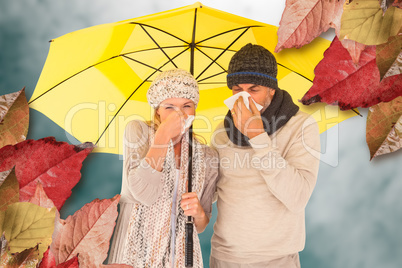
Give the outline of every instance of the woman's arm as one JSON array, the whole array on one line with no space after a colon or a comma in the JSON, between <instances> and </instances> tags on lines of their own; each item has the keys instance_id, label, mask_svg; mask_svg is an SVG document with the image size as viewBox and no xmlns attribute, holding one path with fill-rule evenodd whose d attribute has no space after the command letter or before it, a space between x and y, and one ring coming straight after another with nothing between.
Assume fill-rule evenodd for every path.
<instances>
[{"instance_id":1,"label":"woman's arm","mask_svg":"<svg viewBox=\"0 0 402 268\"><path fill-rule=\"evenodd\" d=\"M181 135L182 128L184 120L184 116L177 112L173 112L167 117L165 121L161 123L155 134L154 143L149 150L146 156L146 160L151 167L158 171L162 171L164 160L165 159L169 143L169 141Z\"/></svg>"}]
</instances>

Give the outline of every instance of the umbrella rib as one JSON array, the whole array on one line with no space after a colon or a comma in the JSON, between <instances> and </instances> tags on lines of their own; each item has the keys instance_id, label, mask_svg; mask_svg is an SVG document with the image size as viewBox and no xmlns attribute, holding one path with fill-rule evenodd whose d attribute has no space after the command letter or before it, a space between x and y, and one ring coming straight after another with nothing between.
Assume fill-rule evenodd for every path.
<instances>
[{"instance_id":1,"label":"umbrella rib","mask_svg":"<svg viewBox=\"0 0 402 268\"><path fill-rule=\"evenodd\" d=\"M198 84L205 84L203 85L211 84L215 85L216 84L227 84L227 82L210 82L202 83L202 82Z\"/></svg>"},{"instance_id":2,"label":"umbrella rib","mask_svg":"<svg viewBox=\"0 0 402 268\"><path fill-rule=\"evenodd\" d=\"M157 30L173 37L187 44L189 44L188 42L180 38L179 37L168 32L159 28L149 25L141 23L134 22L130 22L130 24L135 24L140 25L143 29L143 25L144 26Z\"/></svg>"},{"instance_id":3,"label":"umbrella rib","mask_svg":"<svg viewBox=\"0 0 402 268\"><path fill-rule=\"evenodd\" d=\"M148 48L150 49L145 49L134 51L127 52L123 54L119 54L123 56L125 55L144 52L155 50L159 50L159 48ZM185 48L189 46L185 45L178 45L176 46L168 46L160 47L164 49L171 48Z\"/></svg>"},{"instance_id":4,"label":"umbrella rib","mask_svg":"<svg viewBox=\"0 0 402 268\"><path fill-rule=\"evenodd\" d=\"M251 26L246 26L233 29L223 32L217 34L213 36L207 38L196 43L198 46L198 44L206 41L213 38L226 34L231 32L240 30L244 29L248 30L249 28L260 27L264 27L260 25L249 25Z\"/></svg>"},{"instance_id":5,"label":"umbrella rib","mask_svg":"<svg viewBox=\"0 0 402 268\"><path fill-rule=\"evenodd\" d=\"M125 55L121 56L124 57L128 59L143 65L150 68L160 72L162 72L161 70L156 68L152 66L137 60L131 58Z\"/></svg>"},{"instance_id":6,"label":"umbrella rib","mask_svg":"<svg viewBox=\"0 0 402 268\"><path fill-rule=\"evenodd\" d=\"M109 122L96 142L95 145L99 142L101 138L108 128L112 122L119 113L124 106L128 101L134 94L145 82L149 81L148 79L157 72L158 69L159 70L169 63L171 61L168 61L166 62L158 68L151 74L138 85L137 87L124 102L120 107L113 117ZM173 57L173 59L174 59L182 54L187 50L188 50L188 47Z\"/></svg>"},{"instance_id":7,"label":"umbrella rib","mask_svg":"<svg viewBox=\"0 0 402 268\"><path fill-rule=\"evenodd\" d=\"M208 55L197 47L198 52L199 51L211 60L213 61L213 59ZM219 64L220 63L214 62L225 72L227 72L227 70ZM203 79L200 81L204 80L206 79Z\"/></svg>"},{"instance_id":8,"label":"umbrella rib","mask_svg":"<svg viewBox=\"0 0 402 268\"><path fill-rule=\"evenodd\" d=\"M111 58L106 60L90 66L74 74L60 82L55 85L46 91L44 92L34 99L28 102L30 103L27 104L30 104L35 101L39 98L41 97L58 86L63 83L77 75L99 64L111 59ZM114 58L113 56L112 58Z\"/></svg>"},{"instance_id":9,"label":"umbrella rib","mask_svg":"<svg viewBox=\"0 0 402 268\"><path fill-rule=\"evenodd\" d=\"M312 80L301 74L289 68L282 64L278 63L276 64L278 65L295 73L302 77L311 82L313 82Z\"/></svg>"},{"instance_id":10,"label":"umbrella rib","mask_svg":"<svg viewBox=\"0 0 402 268\"><path fill-rule=\"evenodd\" d=\"M205 78L197 81L199 83L203 81L214 77L222 74L226 73L226 71L222 71L224 72L217 73L208 77Z\"/></svg>"},{"instance_id":11,"label":"umbrella rib","mask_svg":"<svg viewBox=\"0 0 402 268\"><path fill-rule=\"evenodd\" d=\"M229 43L229 46L225 48L225 50L220 53L204 70L197 76L196 80L198 80L199 77L211 66L233 45L238 40L245 34L250 27L247 27L230 45Z\"/></svg>"},{"instance_id":12,"label":"umbrella rib","mask_svg":"<svg viewBox=\"0 0 402 268\"><path fill-rule=\"evenodd\" d=\"M207 48L220 50L224 50L224 48L210 46L198 45L196 46L199 48ZM236 52L238 51L231 49L227 49L227 51Z\"/></svg>"},{"instance_id":13,"label":"umbrella rib","mask_svg":"<svg viewBox=\"0 0 402 268\"><path fill-rule=\"evenodd\" d=\"M91 68L103 63L112 59L117 58L121 56L135 61L135 60L125 55L129 54L146 51L155 50L160 48L153 48L151 49L147 49L131 52L126 53L114 56L102 61L87 67L84 69L74 74L60 82L55 85L46 91L44 92L34 99L28 102L28 104L30 104L38 99L61 84L67 81L77 75ZM187 46L179 45L181 46L173 46L161 47L164 48L178 48L182 47L187 48ZM142 64L145 65L147 65L143 63L138 61L137 62ZM150 68L155 68L153 67L152 67Z\"/></svg>"},{"instance_id":14,"label":"umbrella rib","mask_svg":"<svg viewBox=\"0 0 402 268\"><path fill-rule=\"evenodd\" d=\"M173 61L160 46L156 41L148 32L141 23L140 25L141 27L144 31L151 39L158 47L162 52L169 60L175 67L176 68L178 68L176 64Z\"/></svg>"}]
</instances>

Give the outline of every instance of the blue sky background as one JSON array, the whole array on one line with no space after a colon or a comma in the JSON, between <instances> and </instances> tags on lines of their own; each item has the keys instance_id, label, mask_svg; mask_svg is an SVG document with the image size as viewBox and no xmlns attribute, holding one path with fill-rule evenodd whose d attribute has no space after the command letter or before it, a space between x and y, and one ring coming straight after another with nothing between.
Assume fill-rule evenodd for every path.
<instances>
[{"instance_id":1,"label":"blue sky background","mask_svg":"<svg viewBox=\"0 0 402 268\"><path fill-rule=\"evenodd\" d=\"M302 267L309 268L379 268L393 268L402 267L402 208L400 198L402 190L402 150L392 154L369 161L369 153L365 140L365 127L368 109L361 109L362 117L354 117L345 121L321 135L322 148L325 161L321 162L317 185L306 210L307 237L305 250L301 254ZM45 62L49 47L49 40L73 31L98 24L119 21L192 4L192 1L136 0L63 0L16 0L12 1L2 0L0 4L0 95L17 91L25 86L27 98L31 96ZM61 212L63 219L84 205L96 198L110 198L120 191L122 161L115 155L94 153L89 155L83 164L81 180L73 190L73 194L67 201ZM208 6L249 18L278 26L285 4L285 0L230 0L209 0L201 2ZM58 141L69 141L67 134L45 116L34 110L30 110L30 125L28 138L37 139L54 135ZM212 234L212 225L216 216L215 207L212 221L205 232L201 235L203 251L207 268L210 248L209 241ZM323 36L330 39L333 35L333 30Z\"/></svg>"}]
</instances>

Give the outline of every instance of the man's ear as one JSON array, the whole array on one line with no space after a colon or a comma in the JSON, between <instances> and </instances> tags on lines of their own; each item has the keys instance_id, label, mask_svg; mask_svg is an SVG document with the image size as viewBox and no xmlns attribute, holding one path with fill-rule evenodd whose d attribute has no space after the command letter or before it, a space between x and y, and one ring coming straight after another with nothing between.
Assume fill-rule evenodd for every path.
<instances>
[{"instance_id":1,"label":"man's ear","mask_svg":"<svg viewBox=\"0 0 402 268\"><path fill-rule=\"evenodd\" d=\"M270 87L270 92L268 93L272 96L274 96L275 92L275 89L271 89Z\"/></svg>"}]
</instances>

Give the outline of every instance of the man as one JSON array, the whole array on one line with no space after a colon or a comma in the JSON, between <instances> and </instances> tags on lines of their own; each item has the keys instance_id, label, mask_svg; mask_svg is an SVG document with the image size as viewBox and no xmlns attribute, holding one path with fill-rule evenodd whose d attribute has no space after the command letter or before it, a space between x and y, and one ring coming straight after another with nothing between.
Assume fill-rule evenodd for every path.
<instances>
[{"instance_id":1,"label":"man","mask_svg":"<svg viewBox=\"0 0 402 268\"><path fill-rule=\"evenodd\" d=\"M311 195L316 182L319 164L318 154L320 147L318 125L308 114L301 112L288 93L278 88L277 81L277 64L274 56L262 46L247 44L232 57L228 68L227 83L233 94L245 91L252 95L249 99L250 111L246 106L242 96L237 99L232 110L228 112L223 123L219 125L212 136L211 144L218 150L220 161L220 177L217 187L217 202L218 214L211 243L212 247L210 264L211 268L234 267L265 267L282 268L300 267L298 251L303 250L305 242L305 207ZM253 101L263 106L259 112Z\"/></svg>"}]
</instances>

